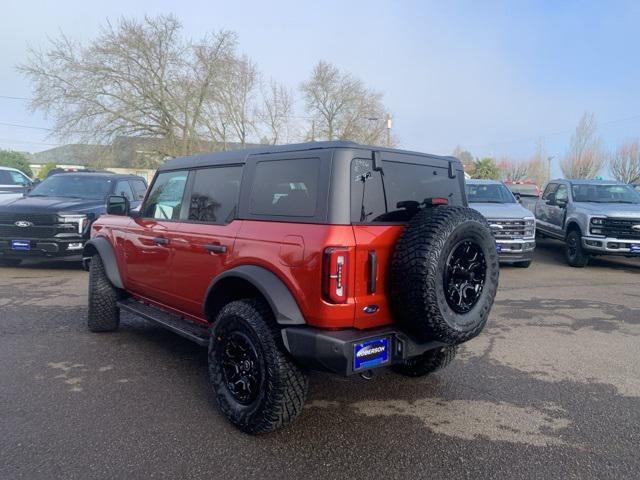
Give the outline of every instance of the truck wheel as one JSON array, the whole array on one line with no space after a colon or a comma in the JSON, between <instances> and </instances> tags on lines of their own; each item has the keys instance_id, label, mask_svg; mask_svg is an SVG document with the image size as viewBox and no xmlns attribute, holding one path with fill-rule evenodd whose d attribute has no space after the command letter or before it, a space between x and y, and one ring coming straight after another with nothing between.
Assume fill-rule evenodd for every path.
<instances>
[{"instance_id":1,"label":"truck wheel","mask_svg":"<svg viewBox=\"0 0 640 480\"><path fill-rule=\"evenodd\" d=\"M419 356L405 360L404 363L396 364L391 367L393 371L399 374L410 377L422 377L447 366L455 358L457 351L457 346L449 346L427 351Z\"/></svg>"},{"instance_id":2,"label":"truck wheel","mask_svg":"<svg viewBox=\"0 0 640 480\"><path fill-rule=\"evenodd\" d=\"M95 332L106 332L116 330L119 326L120 319L119 310L117 303L119 295L117 289L112 285L107 276L100 255L96 254L92 258L90 263L89 278L88 319L87 325L90 331Z\"/></svg>"},{"instance_id":3,"label":"truck wheel","mask_svg":"<svg viewBox=\"0 0 640 480\"><path fill-rule=\"evenodd\" d=\"M450 345L460 344L477 336L485 326L498 287L499 267L495 243L487 222L481 214L469 208L441 206L432 208L425 208L415 215L398 240L391 262L391 295L394 317L408 332L422 339L437 340Z\"/></svg>"},{"instance_id":4,"label":"truck wheel","mask_svg":"<svg viewBox=\"0 0 640 480\"><path fill-rule=\"evenodd\" d=\"M580 231L573 230L568 233L565 246L566 258L570 266L579 268L584 267L588 264L589 258L589 254L583 250Z\"/></svg>"},{"instance_id":5,"label":"truck wheel","mask_svg":"<svg viewBox=\"0 0 640 480\"><path fill-rule=\"evenodd\" d=\"M529 268L532 262L531 260L527 260L527 261L514 262L513 264L515 267L522 268Z\"/></svg>"},{"instance_id":6,"label":"truck wheel","mask_svg":"<svg viewBox=\"0 0 640 480\"><path fill-rule=\"evenodd\" d=\"M230 422L246 433L256 434L270 432L290 423L301 413L308 389L308 379L285 351L280 332L275 323L271 310L261 301L249 299L232 302L225 306L217 317L209 346L209 367L210 377L220 409Z\"/></svg>"},{"instance_id":7,"label":"truck wheel","mask_svg":"<svg viewBox=\"0 0 640 480\"><path fill-rule=\"evenodd\" d=\"M0 265L8 267L17 267L22 263L22 259L10 258L0 258Z\"/></svg>"}]
</instances>

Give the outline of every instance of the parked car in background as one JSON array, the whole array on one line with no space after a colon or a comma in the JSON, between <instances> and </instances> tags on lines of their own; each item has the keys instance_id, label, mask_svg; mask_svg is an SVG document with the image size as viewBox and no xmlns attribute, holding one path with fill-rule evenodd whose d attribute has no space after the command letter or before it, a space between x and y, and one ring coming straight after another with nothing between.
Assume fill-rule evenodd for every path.
<instances>
[{"instance_id":1,"label":"parked car in background","mask_svg":"<svg viewBox=\"0 0 640 480\"><path fill-rule=\"evenodd\" d=\"M454 158L366 146L348 142L316 142L231 151L169 160L158 170L140 212L131 212L126 198L110 196L107 214L93 224L92 237L83 250L90 270L89 281L88 329L97 332L117 330L121 311L133 312L208 348L210 378L221 412L243 432L266 433L293 421L301 413L307 392L307 370L322 370L345 376L361 374L371 379L374 369L388 367L400 375L419 378L451 363L458 345L478 335L486 323L498 285L499 270L495 244L486 220L476 211L466 207L462 164Z\"/></svg>"},{"instance_id":2,"label":"parked car in background","mask_svg":"<svg viewBox=\"0 0 640 480\"><path fill-rule=\"evenodd\" d=\"M52 258L77 261L82 260L82 250L89 237L90 227L94 220L104 213L106 208L106 200L109 195L121 195L127 198L134 207L139 205L146 191L146 181L139 176L105 173L64 173L48 177L24 196L0 203L0 263L14 266L18 265L26 258Z\"/></svg>"},{"instance_id":3,"label":"parked car in background","mask_svg":"<svg viewBox=\"0 0 640 480\"><path fill-rule=\"evenodd\" d=\"M18 197L29 191L33 185L33 181L25 174L19 170L13 168L0 166L0 202L4 199L5 195L10 195L13 197Z\"/></svg>"},{"instance_id":4,"label":"parked car in background","mask_svg":"<svg viewBox=\"0 0 640 480\"><path fill-rule=\"evenodd\" d=\"M513 193L517 200L520 200L521 197L539 198L541 194L540 188L532 181L505 181L504 183L509 189Z\"/></svg>"},{"instance_id":5,"label":"parked car in background","mask_svg":"<svg viewBox=\"0 0 640 480\"><path fill-rule=\"evenodd\" d=\"M525 268L529 267L532 261L535 247L535 219L533 213L520 205L510 190L502 182L491 180L476 180L472 179L466 181L466 188L467 198L470 207L480 212L488 221L495 239L500 262L512 264L515 266Z\"/></svg>"},{"instance_id":6,"label":"parked car in background","mask_svg":"<svg viewBox=\"0 0 640 480\"><path fill-rule=\"evenodd\" d=\"M535 204L535 212L538 233L564 241L567 261L573 267L585 267L592 255L611 255L640 256L640 195L632 186L614 181L590 180L570 180L560 179L550 181L540 199Z\"/></svg>"}]
</instances>

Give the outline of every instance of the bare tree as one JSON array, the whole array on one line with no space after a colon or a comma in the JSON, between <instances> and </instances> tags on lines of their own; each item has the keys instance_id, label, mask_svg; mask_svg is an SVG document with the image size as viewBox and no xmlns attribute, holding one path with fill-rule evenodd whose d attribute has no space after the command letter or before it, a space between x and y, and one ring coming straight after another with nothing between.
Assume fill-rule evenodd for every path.
<instances>
[{"instance_id":1,"label":"bare tree","mask_svg":"<svg viewBox=\"0 0 640 480\"><path fill-rule=\"evenodd\" d=\"M362 81L346 73L341 72L337 67L327 62L321 61L314 68L308 81L302 83L300 89L306 104L307 113L313 118L312 132L312 138L353 140L361 143L384 144L388 142L386 121L389 114L382 103L382 94L366 88Z\"/></svg>"},{"instance_id":2,"label":"bare tree","mask_svg":"<svg viewBox=\"0 0 640 480\"><path fill-rule=\"evenodd\" d=\"M528 174L529 179L535 182L538 187L542 188L550 179L550 171L549 156L542 138L540 138L536 143L535 152L527 164Z\"/></svg>"},{"instance_id":3,"label":"bare tree","mask_svg":"<svg viewBox=\"0 0 640 480\"><path fill-rule=\"evenodd\" d=\"M502 179L506 181L511 181L515 182L525 180L528 176L529 171L529 167L527 163L507 158L503 158L498 162L498 166L501 172Z\"/></svg>"},{"instance_id":4,"label":"bare tree","mask_svg":"<svg viewBox=\"0 0 640 480\"><path fill-rule=\"evenodd\" d=\"M271 80L268 87L264 88L262 93L263 99L263 105L261 117L268 131L269 143L276 145L280 142L288 142L290 137L291 124L294 102L293 92L284 85Z\"/></svg>"},{"instance_id":5,"label":"bare tree","mask_svg":"<svg viewBox=\"0 0 640 480\"><path fill-rule=\"evenodd\" d=\"M469 172L473 167L474 162L474 158L472 154L468 151L463 149L459 144L453 151L452 155L460 160L462 163L466 172Z\"/></svg>"},{"instance_id":6,"label":"bare tree","mask_svg":"<svg viewBox=\"0 0 640 480\"><path fill-rule=\"evenodd\" d=\"M635 139L625 142L620 145L612 156L609 162L609 168L613 176L619 181L630 184L638 183L640 180L640 140Z\"/></svg>"},{"instance_id":7,"label":"bare tree","mask_svg":"<svg viewBox=\"0 0 640 480\"><path fill-rule=\"evenodd\" d=\"M196 43L181 38L182 25L174 16L145 17L142 21L122 19L115 24L107 23L94 40L83 46L63 35L51 40L46 50L31 49L27 61L18 67L33 84L34 92L30 106L53 117L55 136L64 140L76 139L89 142L108 143L120 135L145 136L163 139L160 155L175 156L211 148L210 141L219 141L207 126L207 118L220 89L226 83L229 66L235 64L236 34L225 31L210 34Z\"/></svg>"},{"instance_id":8,"label":"bare tree","mask_svg":"<svg viewBox=\"0 0 640 480\"><path fill-rule=\"evenodd\" d=\"M598 174L605 162L606 157L601 147L601 142L597 134L597 128L594 115L585 111L572 137L569 150L561 162L561 168L563 173L566 178L591 178Z\"/></svg>"}]
</instances>

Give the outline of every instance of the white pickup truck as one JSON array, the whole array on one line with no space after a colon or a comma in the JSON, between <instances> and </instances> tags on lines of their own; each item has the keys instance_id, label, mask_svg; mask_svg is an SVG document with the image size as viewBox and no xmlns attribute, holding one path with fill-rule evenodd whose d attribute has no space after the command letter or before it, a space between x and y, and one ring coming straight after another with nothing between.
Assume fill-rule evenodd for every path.
<instances>
[{"instance_id":1,"label":"white pickup truck","mask_svg":"<svg viewBox=\"0 0 640 480\"><path fill-rule=\"evenodd\" d=\"M533 213L519 204L510 190L501 181L472 179L466 181L466 189L467 199L470 207L480 212L489 222L495 239L499 257L500 263L508 263L518 267L527 268L532 263L535 246L535 218Z\"/></svg>"}]
</instances>

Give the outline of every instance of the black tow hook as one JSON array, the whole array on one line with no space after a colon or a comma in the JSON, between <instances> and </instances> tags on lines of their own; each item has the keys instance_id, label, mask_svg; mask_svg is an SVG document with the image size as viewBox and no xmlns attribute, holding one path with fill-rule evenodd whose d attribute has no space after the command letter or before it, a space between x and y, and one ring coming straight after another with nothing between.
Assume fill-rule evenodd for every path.
<instances>
[{"instance_id":1,"label":"black tow hook","mask_svg":"<svg viewBox=\"0 0 640 480\"><path fill-rule=\"evenodd\" d=\"M372 380L374 376L374 371L372 370L367 370L361 373L360 374L361 377L366 380Z\"/></svg>"}]
</instances>

